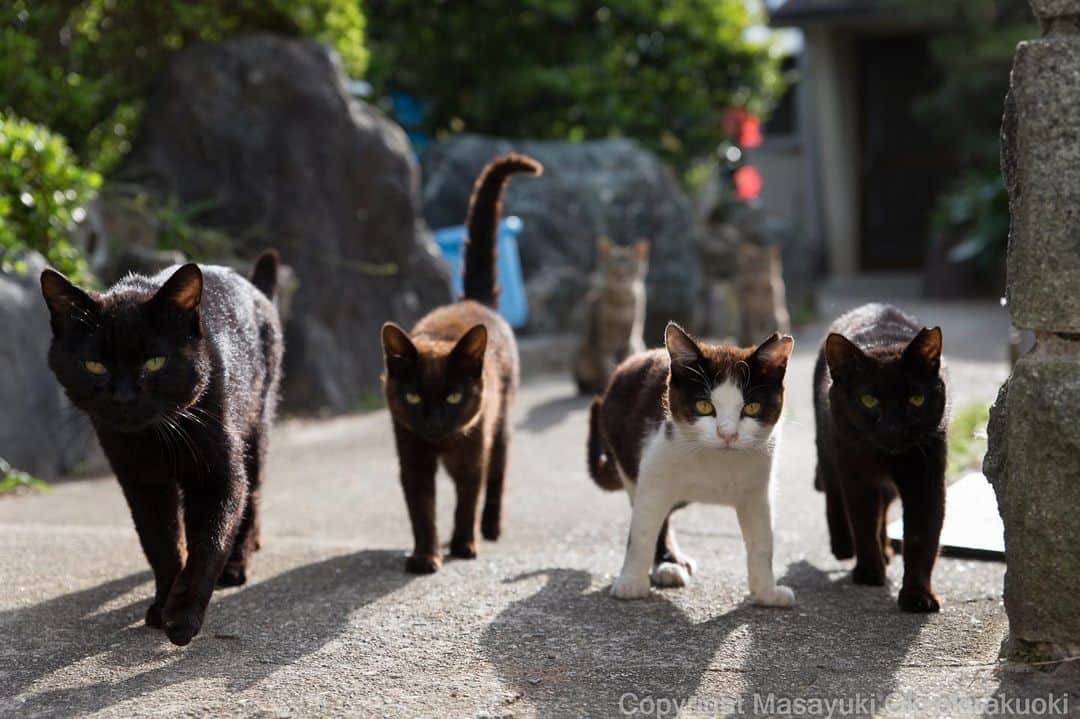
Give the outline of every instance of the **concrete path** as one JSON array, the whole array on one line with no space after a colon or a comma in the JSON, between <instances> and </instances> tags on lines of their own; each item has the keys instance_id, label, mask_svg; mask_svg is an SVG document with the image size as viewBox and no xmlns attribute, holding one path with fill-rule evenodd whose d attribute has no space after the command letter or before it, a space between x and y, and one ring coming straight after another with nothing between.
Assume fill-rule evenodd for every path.
<instances>
[{"instance_id":1,"label":"concrete path","mask_svg":"<svg viewBox=\"0 0 1080 719\"><path fill-rule=\"evenodd\" d=\"M1061 677L997 663L997 653L1007 625L1001 602L1003 567L995 563L942 559L934 579L946 606L939 616L902 615L894 603L901 562L891 565L892 589L876 590L852 586L847 565L829 556L822 498L811 489L814 460L809 377L822 326L801 333L788 379L789 397L777 493L777 569L800 599L791 612L746 605L742 545L731 509L693 506L676 516L683 546L701 566L689 589L657 592L645 602L619 603L606 593L622 558L629 516L626 497L597 490L584 471L585 404L561 375L528 379L516 408L504 539L483 545L477 561L448 561L440 573L418 579L402 572L410 537L386 412L319 422L286 421L275 434L265 500L264 544L248 586L216 593L201 635L183 650L141 623L151 592L150 575L117 485L108 477L62 483L46 494L0 501L0 714L5 716L160 715L554 716L675 715L673 701L692 701L684 715L826 713L821 704L785 705L795 699L844 700L847 713L976 715L1011 708L977 703L991 697L1041 697L1063 688ZM924 322L943 324L959 401L991 400L1005 375L1005 314L990 304L916 307ZM439 480L441 531L449 531L452 486Z\"/></svg>"}]
</instances>

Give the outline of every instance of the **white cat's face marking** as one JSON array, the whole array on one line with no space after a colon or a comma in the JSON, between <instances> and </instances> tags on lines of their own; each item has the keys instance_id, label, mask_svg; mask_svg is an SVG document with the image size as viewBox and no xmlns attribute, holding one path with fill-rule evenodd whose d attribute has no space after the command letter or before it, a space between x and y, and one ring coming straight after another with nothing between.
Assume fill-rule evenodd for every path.
<instances>
[{"instance_id":1,"label":"white cat's face marking","mask_svg":"<svg viewBox=\"0 0 1080 719\"><path fill-rule=\"evenodd\" d=\"M712 388L710 399L715 411L715 415L698 415L689 423L684 425L695 443L717 449L761 449L765 447L773 431L774 427L744 413L745 403L741 387L730 379Z\"/></svg>"}]
</instances>

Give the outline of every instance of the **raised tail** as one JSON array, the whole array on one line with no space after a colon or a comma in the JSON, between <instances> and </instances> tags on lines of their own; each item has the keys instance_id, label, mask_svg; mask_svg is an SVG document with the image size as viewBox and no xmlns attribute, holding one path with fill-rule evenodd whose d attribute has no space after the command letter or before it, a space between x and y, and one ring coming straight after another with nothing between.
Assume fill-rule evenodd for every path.
<instances>
[{"instance_id":1,"label":"raised tail","mask_svg":"<svg viewBox=\"0 0 1080 719\"><path fill-rule=\"evenodd\" d=\"M499 291L496 276L496 256L497 226L501 212L502 195L509 176L520 171L539 176L544 169L538 161L521 154L512 153L497 157L484 168L474 185L467 218L468 239L464 251L463 297L494 307L497 305Z\"/></svg>"},{"instance_id":2,"label":"raised tail","mask_svg":"<svg viewBox=\"0 0 1080 719\"><path fill-rule=\"evenodd\" d=\"M589 473L597 485L606 490L612 491L623 489L623 484L614 465L614 459L600 430L599 421L599 413L603 403L602 398L596 397L591 404L589 416L589 428L587 444L588 466Z\"/></svg>"},{"instance_id":3,"label":"raised tail","mask_svg":"<svg viewBox=\"0 0 1080 719\"><path fill-rule=\"evenodd\" d=\"M267 249L258 255L255 261L250 280L266 297L272 300L275 294L280 263L279 253L274 249Z\"/></svg>"}]
</instances>

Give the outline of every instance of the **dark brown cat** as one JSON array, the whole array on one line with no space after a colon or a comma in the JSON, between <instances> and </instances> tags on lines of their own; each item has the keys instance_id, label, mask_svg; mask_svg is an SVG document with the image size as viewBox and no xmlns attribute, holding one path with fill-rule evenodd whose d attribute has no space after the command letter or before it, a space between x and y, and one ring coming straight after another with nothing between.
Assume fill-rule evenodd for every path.
<instances>
[{"instance_id":1,"label":"dark brown cat","mask_svg":"<svg viewBox=\"0 0 1080 719\"><path fill-rule=\"evenodd\" d=\"M413 573L433 573L441 567L435 510L435 475L440 457L457 489L457 504L449 554L463 559L477 556L476 517L481 490L486 488L481 524L483 538L496 541L501 531L502 499L510 430L508 418L509 406L518 385L518 356L513 330L497 313L496 234L503 190L510 175L521 171L539 175L543 166L527 156L511 154L494 159L481 173L474 187L467 220L468 234L464 260L463 300L434 310L420 320L409 334L390 321L381 328L386 365L385 394L393 422L401 479L414 536L414 552L406 559L406 570Z\"/></svg>"},{"instance_id":2,"label":"dark brown cat","mask_svg":"<svg viewBox=\"0 0 1080 719\"><path fill-rule=\"evenodd\" d=\"M49 308L54 337L48 363L74 405L87 413L127 499L142 546L154 572L156 592L145 618L148 625L163 628L173 644L186 645L199 631L214 587L244 584L251 558L259 543L259 494L270 425L276 408L283 338L273 301L278 265L278 253L269 250L258 258L251 282L226 267L187 265L171 268L151 277L129 275L103 294L80 289L54 270L44 270L40 281Z\"/></svg>"},{"instance_id":3,"label":"dark brown cat","mask_svg":"<svg viewBox=\"0 0 1080 719\"><path fill-rule=\"evenodd\" d=\"M832 553L839 559L857 558L853 574L854 583L879 586L885 584L887 564L892 554L885 531L888 506L899 496L903 504L904 538L903 544L904 576L898 600L901 610L913 612L937 612L941 605L931 588L931 575L937 554L945 504L947 388L941 365L942 334L939 328L927 329L893 306L869 303L842 316L834 322L822 347L815 370L815 408L818 460L815 487L825 492Z\"/></svg>"}]
</instances>

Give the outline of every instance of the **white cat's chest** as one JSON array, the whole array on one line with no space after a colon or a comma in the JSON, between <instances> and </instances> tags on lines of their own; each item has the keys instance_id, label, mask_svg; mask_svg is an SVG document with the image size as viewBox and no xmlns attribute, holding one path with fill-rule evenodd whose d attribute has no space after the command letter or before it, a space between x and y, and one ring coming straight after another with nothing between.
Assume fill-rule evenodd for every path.
<instances>
[{"instance_id":1,"label":"white cat's chest","mask_svg":"<svg viewBox=\"0 0 1080 719\"><path fill-rule=\"evenodd\" d=\"M676 495L679 501L719 504L738 504L749 494L760 492L768 486L772 465L771 454L756 450L689 447L674 434L666 432L663 425L646 439L643 448L638 481L662 485L663 493Z\"/></svg>"}]
</instances>

